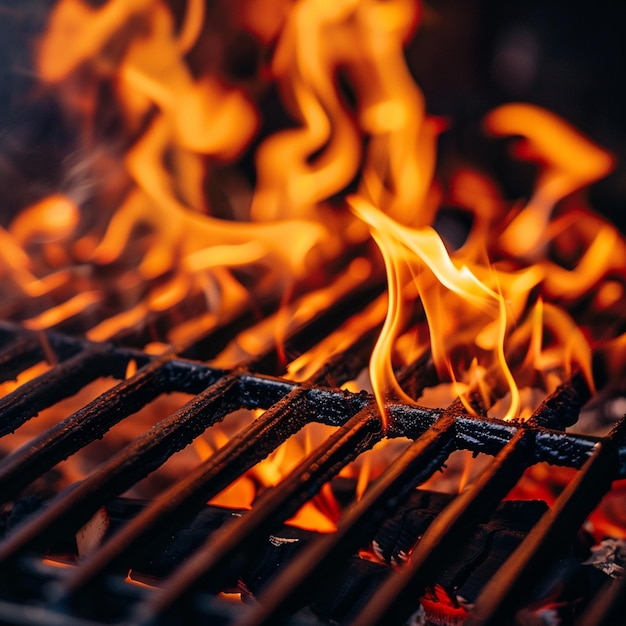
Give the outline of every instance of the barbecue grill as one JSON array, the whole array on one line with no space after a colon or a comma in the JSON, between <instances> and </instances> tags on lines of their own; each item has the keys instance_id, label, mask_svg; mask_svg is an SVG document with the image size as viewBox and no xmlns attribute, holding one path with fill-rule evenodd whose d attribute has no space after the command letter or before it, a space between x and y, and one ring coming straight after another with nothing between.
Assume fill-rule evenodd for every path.
<instances>
[{"instance_id":1,"label":"barbecue grill","mask_svg":"<svg viewBox=\"0 0 626 626\"><path fill-rule=\"evenodd\" d=\"M490 386L434 410L387 392L384 408L363 374L393 309L393 265L376 226L345 195L365 201L408 229L433 222L451 248L478 243L475 261L500 312L512 303L498 275L542 267L519 304L524 316L501 317L503 333L533 326L526 337L502 347L501 365L539 357L517 383L536 394L535 375L551 390L553 373L587 361L561 336L559 364L553 366L550 335L571 312L584 347L597 349L593 379L604 393L616 380L623 400L623 356L616 372L601 353L603 341L623 337L625 248L621 236L583 207L576 183L546 194L545 180L571 172L585 186L610 173L612 158L554 119L547 124L568 140L554 164L549 134L534 185L526 162L510 173L503 156L509 140L477 139L473 118L483 117L485 103L520 98L534 81L544 86L528 100L546 103L568 93L584 68L539 55L546 13L537 12L540 28L516 30L518 12L483 2L457 9L445 2L424 11L426 39L412 41L411 31L421 18L417 3L287 3L258 9L258 3L81 1L33 3L30 9L1 8L8 42L0 51L9 82L0 110L12 109L0 153L3 188L0 261L0 624L70 626L202 624L320 626L335 625L537 624L536 612L563 609L563 625L622 624L626 592L619 556L597 554L585 524L626 471L626 417L603 436L575 430L594 395L588 372L575 371L524 421L497 420L493 404L509 400L491 360L459 352L463 382L474 377ZM402 312L389 356L398 384L415 402L443 387L442 363L430 351L413 360L402 339L438 337L419 279L399 286ZM257 485L251 509L217 502L293 437L317 424L332 432L272 487ZM596 121L590 128L618 155L622 137L596 113L598 83L621 56L598 44L585 11L585 31L594 35L587 49L576 36L573 48L601 61L585 97L566 97L565 118ZM558 222L539 255L510 246L511 224L536 204L573 220ZM554 502L516 498L516 489L538 463L575 475ZM364 492L341 472L386 439L404 442ZM439 493L436 477L463 451L486 460L485 469L457 494ZM326 495L332 501L335 531L309 530L291 523L300 511ZM422 74L439 114L466 121L441 134L442 122L431 116L410 76ZM525 136L548 118L532 107L525 124L489 130L494 137ZM244 416L242 428L203 457L199 449L225 425ZM459 306L444 299L440 315L460 320L461 336L484 326L464 325L469 299ZM574 268L570 280L584 283L569 296L542 284ZM431 179L438 143L449 143L440 177ZM433 263L408 259L405 268L413 280ZM599 210L610 213L618 194L609 184ZM294 241L326 222L316 245ZM510 25L511 37L487 32L498 20ZM130 423L124 443L110 446L110 436ZM165 469L194 449L183 472ZM605 101L624 101L614 80ZM563 315L543 319L544 307L563 307ZM555 225L538 221L530 239ZM474 81L477 94L458 97ZM448 360L453 380L457 353ZM434 73L421 65L434 57ZM462 254L452 265L467 269ZM482 177L494 171L496 186ZM138 427L133 420L153 411ZM458 75L450 87L440 79Z\"/></svg>"},{"instance_id":2,"label":"barbecue grill","mask_svg":"<svg viewBox=\"0 0 626 626\"><path fill-rule=\"evenodd\" d=\"M478 595L470 623L503 624L528 603L533 573L548 567L572 546L581 525L616 479L626 477L626 445L623 420L604 439L567 433L591 393L582 375L576 374L545 400L527 423L504 422L468 414L459 400L440 410L389 401L389 426L385 433L373 395L340 390L342 383L355 378L366 365L378 328L365 330L347 350L333 356L304 383L282 379L276 346L232 369L213 367L210 359L241 330L242 317L189 342L156 355L139 349L150 333L145 327L121 333L109 342L99 343L55 331L37 332L7 321L0 326L2 380L11 380L36 363L47 360L52 367L0 400L3 436L101 376L119 379L116 385L0 461L0 487L9 527L0 545L0 622L10 624L64 624L68 625L186 623L276 624L281 618L292 624L326 622L310 608L338 574L350 581L359 566L375 565L355 556L416 492L415 488L439 470L453 451L463 449L495 456L485 473L437 514L415 546L407 563L398 569L376 563L376 576L368 578L367 588L344 593L352 605L343 611L342 621L361 625L402 623L418 610L420 595L458 560L460 550L484 520L489 519L528 466L543 461L580 470L552 508L543 512L511 555ZM211 508L205 503L305 425L317 421L337 429L277 486L262 493L250 511L221 512L217 523L169 563L149 585L133 584L126 573L163 556L170 541ZM290 537L283 523L351 461L385 436L415 440L342 515L335 533L308 536L306 542ZM39 506L24 498L24 489L160 395L175 392L190 394L192 398L88 474ZM265 411L218 451L149 502L134 503L121 495L230 413L243 408ZM292 359L350 317L351 311L378 296L371 287L339 299L320 316L302 323L285 339L285 351ZM292 547L307 544L270 566L276 571L248 603L234 602L224 596L258 560L259 546ZM116 515L120 511L119 529L83 558L65 565L49 559L50 553L73 553L76 535L103 515L110 522ZM623 578L595 590L580 624L614 624L625 597ZM399 377L413 395L438 381L427 356L404 368ZM165 312L150 327L168 326ZM136 374L126 377L130 362L137 364ZM476 398L477 415L486 415Z\"/></svg>"}]
</instances>

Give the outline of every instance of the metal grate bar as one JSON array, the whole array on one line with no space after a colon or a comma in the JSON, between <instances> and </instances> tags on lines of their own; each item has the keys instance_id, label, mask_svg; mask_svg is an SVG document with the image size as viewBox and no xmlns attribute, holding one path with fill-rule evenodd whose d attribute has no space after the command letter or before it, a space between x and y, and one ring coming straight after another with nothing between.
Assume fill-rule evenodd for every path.
<instances>
[{"instance_id":1,"label":"metal grate bar","mask_svg":"<svg viewBox=\"0 0 626 626\"><path fill-rule=\"evenodd\" d=\"M399 623L405 621L415 609L414 600L446 565L467 536L479 521L493 511L500 501L515 484L525 469L533 463L532 449L535 441L535 432L531 429L541 426L559 426L572 415L577 413L589 397L589 390L584 394L581 375L576 375L572 381L560 387L540 405L526 425L518 430L516 434L472 487L456 498L431 524L415 548L408 563L389 577L356 618L355 626L370 626L374 624Z\"/></svg>"},{"instance_id":2,"label":"metal grate bar","mask_svg":"<svg viewBox=\"0 0 626 626\"><path fill-rule=\"evenodd\" d=\"M4 347L0 353L0 382L4 382L10 380L15 380L20 373L26 369L45 359L45 354L40 341L32 335L29 334L22 337L18 337L16 341L11 342L8 346Z\"/></svg>"},{"instance_id":3,"label":"metal grate bar","mask_svg":"<svg viewBox=\"0 0 626 626\"><path fill-rule=\"evenodd\" d=\"M367 534L417 486L440 468L454 448L454 433L456 414L446 412L382 474L366 493L363 498L347 515L347 527L342 523L337 531L312 545L302 556L288 565L261 595L258 607L240 621L240 626L247 625L272 624L288 613L303 606L310 598L312 590L309 583L311 577L321 581L331 573L331 560L327 558L332 552L334 566L340 567L342 559L358 550L363 534ZM456 404L451 407L452 411L459 408Z\"/></svg>"},{"instance_id":4,"label":"metal grate bar","mask_svg":"<svg viewBox=\"0 0 626 626\"><path fill-rule=\"evenodd\" d=\"M111 353L105 349L82 352L61 363L34 379L23 384L19 388L8 394L0 400L0 413L2 420L0 427L0 437L13 432L26 421L36 416L41 411L64 399L73 395L98 378L113 375L119 368L118 364L119 358L113 358ZM4 463L4 458L0 463L0 469Z\"/></svg>"},{"instance_id":5,"label":"metal grate bar","mask_svg":"<svg viewBox=\"0 0 626 626\"><path fill-rule=\"evenodd\" d=\"M72 597L94 578L98 578L123 562L128 562L142 547L137 541L137 537L144 537L163 531L181 520L186 520L203 507L205 503L262 459L292 434L298 431L312 416L308 409L305 396L292 392L267 411L183 479L167 490L148 507L131 520L81 567L79 575L69 580L67 592Z\"/></svg>"},{"instance_id":6,"label":"metal grate bar","mask_svg":"<svg viewBox=\"0 0 626 626\"><path fill-rule=\"evenodd\" d=\"M52 623L89 623L71 615L92 601L106 603L110 585L130 586L109 574L132 563L148 541L189 518L217 494L308 422L321 422L341 428L277 488L258 499L251 512L227 526L188 559L159 590L132 596L137 620L159 619L193 592L201 578L210 582L233 571L229 561L281 523L349 461L380 437L381 431L372 396L323 387L354 378L367 361L377 328L362 332L350 350L332 358L306 382L301 384L239 368L229 372L167 354L156 358L130 349L45 334L61 363L0 402L0 416L5 424L20 419L23 390L33 394L22 407L32 412L31 401L45 403L49 393L67 397L71 385L80 390L85 371L100 368L100 374L123 378L128 362L134 358L142 369L33 441L31 446L0 461L0 487L12 494L160 394L175 390L199 395L137 439L83 481L57 497L34 520L23 523L0 544L3 577L8 581L24 565L24 550L44 545L54 535L73 534L99 507L157 467L213 423L235 408L263 408L268 410L228 444L137 515L79 567L56 577L58 594L40 599L48 604L39 615ZM575 421L588 392L582 376L576 376L543 404L528 426L469 416L456 405L445 411L395 403L388 405L389 437L406 436L416 439L403 463L392 465L386 478L371 486L363 500L344 516L337 533L321 538L309 556L296 558L268 588L269 612L252 612L244 617L252 623L266 623L306 602L312 575L322 579L332 564L351 555L381 517L456 448L500 455L477 483L439 516L414 551L394 601L375 594L384 616L389 605L404 605L399 599L409 588L414 607L416 590L453 556L454 547L499 500L525 466L541 460L581 468L577 489L562 505L561 517L584 517L597 500L595 477L610 468L613 478L626 476L626 446L621 435L604 440L567 434L563 430ZM0 325L0 336L9 340L0 358L18 371L47 355L40 335ZM560 518L540 523L533 532L538 537L525 554L521 576L540 561L562 524ZM287 341L290 357L318 341L313 319L294 329ZM433 372L427 356L407 369L406 387L418 390ZM35 613L11 610L19 604L0 603L0 621L32 625ZM248 364L270 372L283 371L277 350L272 348ZM503 595L519 593L518 571ZM28 344L36 356L20 357L15 346ZM331 326L342 323L342 311L328 312ZM514 610L514 602L504 599L503 614ZM498 624L499 606L485 623ZM364 624L377 623L371 610ZM605 606L613 607L616 600L607 600ZM86 615L96 615L91 605ZM211 340L202 349L210 352Z\"/></svg>"},{"instance_id":7,"label":"metal grate bar","mask_svg":"<svg viewBox=\"0 0 626 626\"><path fill-rule=\"evenodd\" d=\"M617 474L617 445L626 431L625 417L606 438L597 444L596 449L575 478L564 490L553 506L541 519L515 551L487 584L476 601L467 622L473 626L501 625L526 600L529 579L546 561L553 558L567 546L586 518L610 487Z\"/></svg>"},{"instance_id":8,"label":"metal grate bar","mask_svg":"<svg viewBox=\"0 0 626 626\"><path fill-rule=\"evenodd\" d=\"M344 466L382 437L382 426L373 406L368 406L352 418L322 446L306 459L276 488L267 492L257 500L252 510L230 524L220 533L198 549L194 553L169 580L165 581L161 593L153 596L147 605L139 608L136 618L140 624L175 607L179 607L197 587L198 583L218 589L220 582L228 580L233 573L229 565L236 554L254 546L254 541L269 533L290 517Z\"/></svg>"},{"instance_id":9,"label":"metal grate bar","mask_svg":"<svg viewBox=\"0 0 626 626\"><path fill-rule=\"evenodd\" d=\"M118 564L120 558L128 559L137 546L135 540L137 536L145 536L149 533L161 531L182 516L186 517L198 511L205 502L262 459L301 427L319 417L319 407L311 407L309 399L310 388L306 385L295 387L241 433L182 481L175 485L151 506L129 523L89 561L81 569L81 574L69 583L68 594L73 595L94 577L99 577ZM353 360L354 368L345 367L349 360L337 359L328 363L314 377L331 375L343 382L343 377L351 377L362 365ZM344 421L362 406L363 402L343 404ZM332 363L337 365L337 372L333 372Z\"/></svg>"},{"instance_id":10,"label":"metal grate bar","mask_svg":"<svg viewBox=\"0 0 626 626\"><path fill-rule=\"evenodd\" d=\"M183 448L207 428L239 405L238 380L234 375L220 380L170 416L161 421L118 453L94 473L55 498L43 511L38 511L32 519L18 528L0 545L0 563L17 556L21 551L35 547L44 547L48 535L61 532L72 535L94 515L102 503L123 492L163 463L175 452Z\"/></svg>"},{"instance_id":11,"label":"metal grate bar","mask_svg":"<svg viewBox=\"0 0 626 626\"><path fill-rule=\"evenodd\" d=\"M4 322L0 322L0 334L7 343L0 353L0 382L13 379L21 372L40 361L48 360L52 363L62 361L75 354L81 349L81 344L74 340L63 336L39 332L27 331Z\"/></svg>"},{"instance_id":12,"label":"metal grate bar","mask_svg":"<svg viewBox=\"0 0 626 626\"><path fill-rule=\"evenodd\" d=\"M576 622L576 626L614 626L622 621L624 617L626 606L626 575L609 582L597 595L590 604L585 611Z\"/></svg>"},{"instance_id":13,"label":"metal grate bar","mask_svg":"<svg viewBox=\"0 0 626 626\"><path fill-rule=\"evenodd\" d=\"M66 419L58 423L24 446L0 461L0 489L4 500L12 497L37 477L87 444L105 434L113 425L141 408L167 389L163 360L155 360L140 370L132 377L115 386ZM63 385L63 380L59 379L56 385Z\"/></svg>"},{"instance_id":14,"label":"metal grate bar","mask_svg":"<svg viewBox=\"0 0 626 626\"><path fill-rule=\"evenodd\" d=\"M400 572L391 575L381 586L375 595L356 617L354 624L360 626L400 622L416 610L415 600L446 566L478 523L494 510L509 490L517 481L528 464L527 451L532 442L532 432L521 429L505 447L473 486L457 497L430 525L412 552L409 561Z\"/></svg>"}]
</instances>

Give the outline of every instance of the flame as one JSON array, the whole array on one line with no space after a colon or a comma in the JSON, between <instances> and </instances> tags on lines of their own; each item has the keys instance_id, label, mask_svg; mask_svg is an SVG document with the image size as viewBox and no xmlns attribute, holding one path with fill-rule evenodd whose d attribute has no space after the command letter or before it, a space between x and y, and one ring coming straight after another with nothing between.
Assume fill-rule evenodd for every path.
<instances>
[{"instance_id":1,"label":"flame","mask_svg":"<svg viewBox=\"0 0 626 626\"><path fill-rule=\"evenodd\" d=\"M260 284L280 283L284 286L310 272L309 254L329 232L321 224L290 218L270 225L221 220L205 214L203 183L205 159L230 160L238 156L257 130L257 112L242 90L225 84L220 77L208 73L195 78L186 57L201 35L205 17L203 2L187 2L183 25L177 31L173 15L165 3L158 0L144 0L129 3L113 0L96 9L79 0L62 0L55 5L45 33L38 46L38 72L41 80L58 90L67 107L86 113L85 104L72 89L72 77L86 66L99 80L113 80L128 129L146 128L122 158L123 167L131 184L120 207L115 211L102 238L86 233L76 243L73 254L101 265L115 264L128 251L138 228L147 227L154 236L137 268L140 280L149 281L175 269L181 276L165 300L156 295L136 306L135 313L125 312L126 319L138 318L148 310L158 310L183 300L187 294L204 286L206 273L211 272L222 290L232 289L232 281L213 269L260 265L271 271ZM51 223L40 222L36 228L45 230L47 236L62 229L67 237L76 226L76 212L69 198L58 201ZM30 214L43 214L44 208L31 207L15 226L13 234L19 244L29 233L25 224L33 223ZM93 332L93 337L104 338L116 328L112 323ZM111 50L114 40L118 45L113 56ZM289 250L280 244L290 240ZM45 200L46 207L53 202L52 198ZM63 227L70 220L71 229Z\"/></svg>"},{"instance_id":2,"label":"flame","mask_svg":"<svg viewBox=\"0 0 626 626\"><path fill-rule=\"evenodd\" d=\"M316 445L321 444L332 429L318 424L309 424L304 430L285 441L265 459L232 483L209 502L214 505L235 508L251 509L258 494L268 488L278 485L312 449ZM332 532L337 529L335 523L339 516L333 494L325 487L316 498L305 503L287 523L305 529L321 532ZM224 426L217 425L206 435L193 441L194 449L201 460L205 460L230 439ZM264 411L254 411L254 417L258 418Z\"/></svg>"},{"instance_id":3,"label":"flame","mask_svg":"<svg viewBox=\"0 0 626 626\"><path fill-rule=\"evenodd\" d=\"M511 406L505 418L515 417L519 409L519 394L504 355L504 338L507 327L507 308L502 295L479 280L467 265L455 266L438 234L430 226L414 229L400 225L360 197L349 198L353 211L368 224L383 256L387 270L389 293L389 306L383 330L372 355L371 376L381 412L384 416L384 389L391 388L403 401L412 402L397 383L390 358L394 344L406 315L402 305L406 285L413 281L418 291L428 320L433 358L440 372L448 371L454 382L458 381L450 355L454 345L445 343L454 336L459 326L446 308L453 294L461 299L461 306L471 306L476 347L494 351L493 356L486 367L497 366L507 383L511 397ZM472 411L471 404L467 402L467 408Z\"/></svg>"},{"instance_id":4,"label":"flame","mask_svg":"<svg viewBox=\"0 0 626 626\"><path fill-rule=\"evenodd\" d=\"M471 413L477 395L493 417L523 419L577 367L593 386L591 360L600 351L614 371L624 370L624 335L614 338L579 314L580 310L605 311L623 304L626 243L616 228L587 208L583 190L612 170L615 159L558 117L534 105L506 104L488 114L483 125L494 138L515 138L515 157L537 164L537 176L527 202L510 203L486 174L464 166L446 177L437 170L437 138L453 122L428 115L425 100L406 63L403 48L420 22L422 9L416 0L273 0L236 3L237 9L214 9L202 0L186 0L178 13L164 0L57 0L34 54L41 85L76 125L80 161L54 193L24 208L0 233L0 273L10 289L34 300L46 296L47 310L22 308L17 317L32 329L48 329L92 309L119 302L118 311L87 329L88 338L102 342L201 293L206 307L143 349L154 354L177 349L270 300L273 312L234 339L211 364L231 369L276 346L286 379L309 380L333 355L349 349L363 335L381 326L367 374L345 384L344 388L373 390L384 420L389 398L440 406L459 396ZM311 424L214 499L213 504L249 509L261 491L279 483L293 466L329 435ZM384 272L389 289L312 349L294 358L284 348L285 338L361 285ZM241 28L262 50L258 77L239 81L219 67L219 54L205 32ZM357 500L403 443L384 441L341 472L354 480ZM410 398L398 383L397 370L429 351L442 383L419 398ZM341 511L327 487L291 521L305 528L331 532ZM444 203L466 210L472 224L457 248L434 228ZM276 132L268 133L259 102L266 87L276 87L289 120ZM234 434L222 423L193 442L193 461L208 458ZM208 186L220 177L233 176L235 190L219 183L226 207L216 206ZM2 387L5 394L48 367L39 363ZM255 177L237 176L237 160L248 157L256 163ZM111 128L98 117L110 105ZM126 375L132 376L137 365L130 361Z\"/></svg>"}]
</instances>

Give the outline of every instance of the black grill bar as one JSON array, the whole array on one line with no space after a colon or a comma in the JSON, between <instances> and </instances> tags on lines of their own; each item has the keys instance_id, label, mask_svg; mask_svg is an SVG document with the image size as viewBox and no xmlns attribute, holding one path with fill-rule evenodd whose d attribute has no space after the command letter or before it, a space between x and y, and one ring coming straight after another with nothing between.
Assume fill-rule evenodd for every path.
<instances>
[{"instance_id":1,"label":"black grill bar","mask_svg":"<svg viewBox=\"0 0 626 626\"><path fill-rule=\"evenodd\" d=\"M82 591L87 584L125 563L129 562L144 546L137 542L137 537L147 537L161 532L178 522L186 520L203 507L207 500L213 497L261 460L291 435L300 430L311 416L306 409L306 400L304 396L298 397L293 393L286 396L180 481L165 491L148 507L133 518L99 550L83 564L75 577L70 578L62 602L80 596L81 601L86 598Z\"/></svg>"},{"instance_id":2,"label":"black grill bar","mask_svg":"<svg viewBox=\"0 0 626 626\"><path fill-rule=\"evenodd\" d=\"M66 398L71 396L96 379L102 377L114 375L119 368L117 358L112 358L112 354L105 349L82 352L61 363L34 379L27 382L14 391L8 394L0 400L0 414L3 418L3 422L0 426L0 437L12 432L25 422L34 417L41 411Z\"/></svg>"},{"instance_id":3,"label":"black grill bar","mask_svg":"<svg viewBox=\"0 0 626 626\"><path fill-rule=\"evenodd\" d=\"M620 623L623 619L626 608L626 575L620 578L614 579L606 584L605 588L601 590L576 622L576 626L612 626Z\"/></svg>"},{"instance_id":4,"label":"black grill bar","mask_svg":"<svg viewBox=\"0 0 626 626\"><path fill-rule=\"evenodd\" d=\"M21 333L9 332L7 328L0 324L0 333L12 339L7 346L3 347L0 353L0 382L16 379L19 373L48 358L62 361L76 353L80 348L75 342L67 341L49 341L47 335L38 335L34 333ZM51 350L53 354L47 354L47 350Z\"/></svg>"},{"instance_id":5,"label":"black grill bar","mask_svg":"<svg viewBox=\"0 0 626 626\"><path fill-rule=\"evenodd\" d=\"M366 493L363 499L345 516L335 533L316 542L298 559L286 567L278 579L259 599L260 608L243 620L246 626L274 623L284 613L302 607L310 598L309 576L323 580L338 566L370 538L378 525L416 486L431 475L423 472L425 467L432 473L431 463L438 460L440 466L451 451L449 444L454 444L455 417L442 425L445 415L428 432L438 428L453 438L440 443L439 457L430 458L423 442L426 435L416 441L379 479ZM401 579L407 585L402 588L413 599L421 590L418 574L424 576L423 587L445 564L444 556L450 556L481 516L494 508L513 485L528 464L528 446L533 437L529 430L522 428L505 447L481 481L481 486L457 499L440 521L431 525L413 554L409 566L412 576ZM569 409L565 415L581 405L581 398L567 385L562 387L536 411L531 425L551 421L561 424L562 415L554 411L555 406ZM383 595L389 587L385 585L361 614L364 623L395 623L387 613L378 621L376 615L380 608L393 609L404 601L397 587L392 590L391 597ZM463 406L458 400L449 410L454 414ZM409 602L404 605L415 606Z\"/></svg>"},{"instance_id":6,"label":"black grill bar","mask_svg":"<svg viewBox=\"0 0 626 626\"><path fill-rule=\"evenodd\" d=\"M341 428L322 446L306 459L282 482L275 488L264 493L257 501L251 511L227 526L224 531L199 548L164 585L163 592L154 596L149 604L140 608L135 618L138 623L150 622L153 618L181 605L197 587L200 582L217 590L222 576L227 580L231 575L229 564L239 552L254 547L254 543L262 536L268 534L291 516L343 467L382 438L382 425L373 405L368 405Z\"/></svg>"},{"instance_id":7,"label":"black grill bar","mask_svg":"<svg viewBox=\"0 0 626 626\"><path fill-rule=\"evenodd\" d=\"M174 453L187 445L207 428L239 405L238 378L231 376L223 378L200 394L172 415L156 424L151 430L136 439L90 476L61 494L42 511L38 511L31 521L21 526L0 545L0 563L4 563L26 549L31 549L39 545L44 548L47 535L54 533L73 534L91 518L103 503L120 494L158 467Z\"/></svg>"},{"instance_id":8,"label":"black grill bar","mask_svg":"<svg viewBox=\"0 0 626 626\"><path fill-rule=\"evenodd\" d=\"M532 464L535 455L530 451L535 445L535 432L531 429L541 426L563 427L576 415L589 396L589 390L581 374L576 374L571 381L561 386L541 404L530 419L501 451L489 467L473 485L451 503L429 527L415 548L408 563L385 582L355 620L355 626L369 626L376 624L399 623L407 619L414 610L411 600L421 594L436 574L442 571L471 530L496 507L499 502L515 484L526 468Z\"/></svg>"},{"instance_id":9,"label":"black grill bar","mask_svg":"<svg viewBox=\"0 0 626 626\"><path fill-rule=\"evenodd\" d=\"M544 563L552 559L569 543L586 518L609 489L618 472L617 446L619 442L623 442L626 431L626 418L623 418L608 437L597 443L595 451L574 479L559 496L554 505L541 519L517 549L507 560L485 587L478 598L467 622L473 626L482 626L502 624L505 618L521 607L527 598L528 582Z\"/></svg>"},{"instance_id":10,"label":"black grill bar","mask_svg":"<svg viewBox=\"0 0 626 626\"><path fill-rule=\"evenodd\" d=\"M402 575L392 576L381 586L378 592L355 619L354 626L364 626L374 624L400 623L404 615L414 612L416 606L410 602L420 596L426 587L445 567L477 524L496 508L500 501L519 479L528 464L528 448L532 445L533 435L530 430L520 429L515 436L502 450L477 482L455 499L430 525L411 554L410 560L402 571Z\"/></svg>"},{"instance_id":11,"label":"black grill bar","mask_svg":"<svg viewBox=\"0 0 626 626\"><path fill-rule=\"evenodd\" d=\"M311 407L310 389L308 384L294 388L243 431L183 480L175 485L152 505L134 519L81 568L81 574L70 581L66 593L68 597L74 595L95 577L100 577L119 564L121 559L129 560L135 552L141 548L136 542L136 537L162 531L182 517L188 518L204 506L205 502L266 456L285 440L319 415L320 406ZM343 382L355 376L365 363L353 359L336 358L329 361L312 377L312 381L330 376L334 379ZM340 410L344 412L343 423L352 414L363 406L364 401L345 404ZM241 398L252 395L240 391ZM243 388L247 379L247 375L242 378Z\"/></svg>"},{"instance_id":12,"label":"black grill bar","mask_svg":"<svg viewBox=\"0 0 626 626\"><path fill-rule=\"evenodd\" d=\"M415 487L430 477L440 468L454 448L454 432L457 415L444 413L423 436L408 448L370 488L360 502L346 516L346 521L341 524L338 530L310 546L306 552L287 566L259 599L259 608L243 618L239 625L272 624L286 614L304 606L310 600L313 590L310 584L311 579L322 581L363 543L363 538L375 529L381 521L401 503Z\"/></svg>"},{"instance_id":13,"label":"black grill bar","mask_svg":"<svg viewBox=\"0 0 626 626\"><path fill-rule=\"evenodd\" d=\"M139 409L165 390L166 381L163 372L163 362L156 360L139 370L135 375L109 390L66 419L58 423L25 446L17 450L0 461L0 487L2 495L5 500L15 495L38 476L92 441L104 435L113 425ZM64 379L56 377L56 370L52 370L55 384L61 387L64 383ZM90 360L98 360L99 355L90 355ZM49 388L50 375L46 380L45 388ZM36 378L32 383L35 387L40 382Z\"/></svg>"},{"instance_id":14,"label":"black grill bar","mask_svg":"<svg viewBox=\"0 0 626 626\"><path fill-rule=\"evenodd\" d=\"M41 618L51 623L88 625L95 614L89 604L105 603L112 584L123 597L126 585L118 574L119 568L133 567L133 561L150 541L190 519L212 498L308 423L321 422L339 429L276 488L263 493L249 512L226 526L197 550L155 592L129 593L133 623L163 620L186 599L193 603L207 597L192 595L197 588L218 590L221 579L235 572L255 542L276 528L350 461L384 435L372 394L344 392L334 387L355 377L366 362L379 328L364 329L347 352L332 357L307 382L297 383L274 376L284 368L274 347L232 372L175 356L174 350L158 357L118 346L31 332L0 323L4 349L0 355L13 375L53 354L61 362L0 401L0 415L7 430L98 377L111 376L123 381L0 463L0 488L7 501L40 475L161 394L180 390L196 397L127 446L80 483L74 485L9 534L0 545L1 574L10 589L13 575L38 558L24 553L45 547L60 536L72 536L99 508L144 477L226 414L240 408L267 410L227 444L136 515L78 567L62 575L53 573L54 593L42 598ZM521 583L529 571L549 555L556 534L566 543L598 501L598 475L603 476L605 490L613 479L626 476L626 446L620 430L603 440L569 434L564 429L574 423L589 392L583 377L577 374L544 403L527 425L467 415L458 403L443 411L394 402L387 406L389 422L386 437L409 437L416 441L341 519L338 532L322 537L289 564L260 598L267 608L245 614L249 624L266 623L307 603L312 577L323 578L334 564L346 561L408 492L439 468L453 449L465 449L497 455L489 469L436 519L415 549L408 565L399 573L393 573L368 605L363 624L384 623L416 607L416 592L454 556L454 547L495 507L526 466L541 460L581 469L575 485L562 495L553 517L546 516L527 538L523 562L515 566L505 563L495 605L487 603L485 623L494 624L514 610ZM406 388L416 393L435 376L427 355L400 375ZM285 338L290 358L308 348L325 331L305 323ZM12 611L13 603L0 602L0 622L38 624L33 612ZM351 306L345 298L339 309L328 314L331 329L341 324ZM134 376L122 380L132 358L140 368ZM602 612L612 611L616 601L607 593ZM26 389L36 405L19 398ZM569 525L561 537L563 519L570 517ZM210 353L210 332L202 352ZM376 293L362 291L367 302ZM251 373L251 365L269 374ZM19 346L26 346L27 356L19 355ZM86 620L73 616L85 610Z\"/></svg>"}]
</instances>

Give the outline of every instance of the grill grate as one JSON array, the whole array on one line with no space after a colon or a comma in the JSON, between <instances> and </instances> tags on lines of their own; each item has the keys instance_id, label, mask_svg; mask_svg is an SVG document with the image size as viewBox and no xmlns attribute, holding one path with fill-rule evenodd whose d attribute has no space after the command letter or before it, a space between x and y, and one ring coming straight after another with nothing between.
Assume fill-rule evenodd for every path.
<instances>
[{"instance_id":1,"label":"grill grate","mask_svg":"<svg viewBox=\"0 0 626 626\"><path fill-rule=\"evenodd\" d=\"M358 625L402 623L416 608L418 595L451 560L472 529L493 511L528 466L541 461L580 469L578 475L477 600L477 623L501 624L520 607L530 573L568 544L614 479L626 477L626 442L622 423L604 440L564 432L576 419L590 392L579 374L546 399L528 423L518 424L467 415L459 401L441 411L391 402L388 437L408 437L415 441L343 517L336 532L318 538L284 567L253 608L232 605L207 592L219 592L241 554L284 523L346 465L385 436L372 395L338 390L342 383L355 377L366 363L377 329L366 331L349 350L333 357L304 384L276 377L277 355L274 348L233 370L223 370L192 359L212 354L210 336L195 344L157 356L126 346L133 342L100 344L51 332L43 335L5 322L0 327L0 377L7 381L41 360L58 360L48 371L0 399L3 436L101 376L118 378L119 383L0 462L0 493L4 504L11 503L27 485L163 393L183 392L194 396L186 404L130 443L83 480L71 486L13 529L0 544L0 622L10 624L178 623L182 618L205 623L273 624L308 604L319 581L345 564L415 487L435 473L454 450L464 449L496 456L486 473L439 515L416 546L408 565L389 575L354 620ZM277 488L265 491L251 510L209 537L155 590L127 584L119 572L129 568L148 540L181 526L205 507L205 503L311 421L338 427L335 433L298 466ZM108 502L119 496L218 421L240 408L266 411L227 444L131 518L116 534L77 567L55 568L41 559L53 536L72 536ZM341 299L320 318L296 330L285 342L291 355L301 352L318 339L329 319L346 319L354 306ZM583 623L598 624L624 601L619 582L598 596ZM416 392L433 382L433 371L424 360L401 372L404 385ZM360 306L375 295L372 289L362 292ZM125 378L131 360L139 367L133 376Z\"/></svg>"}]
</instances>

